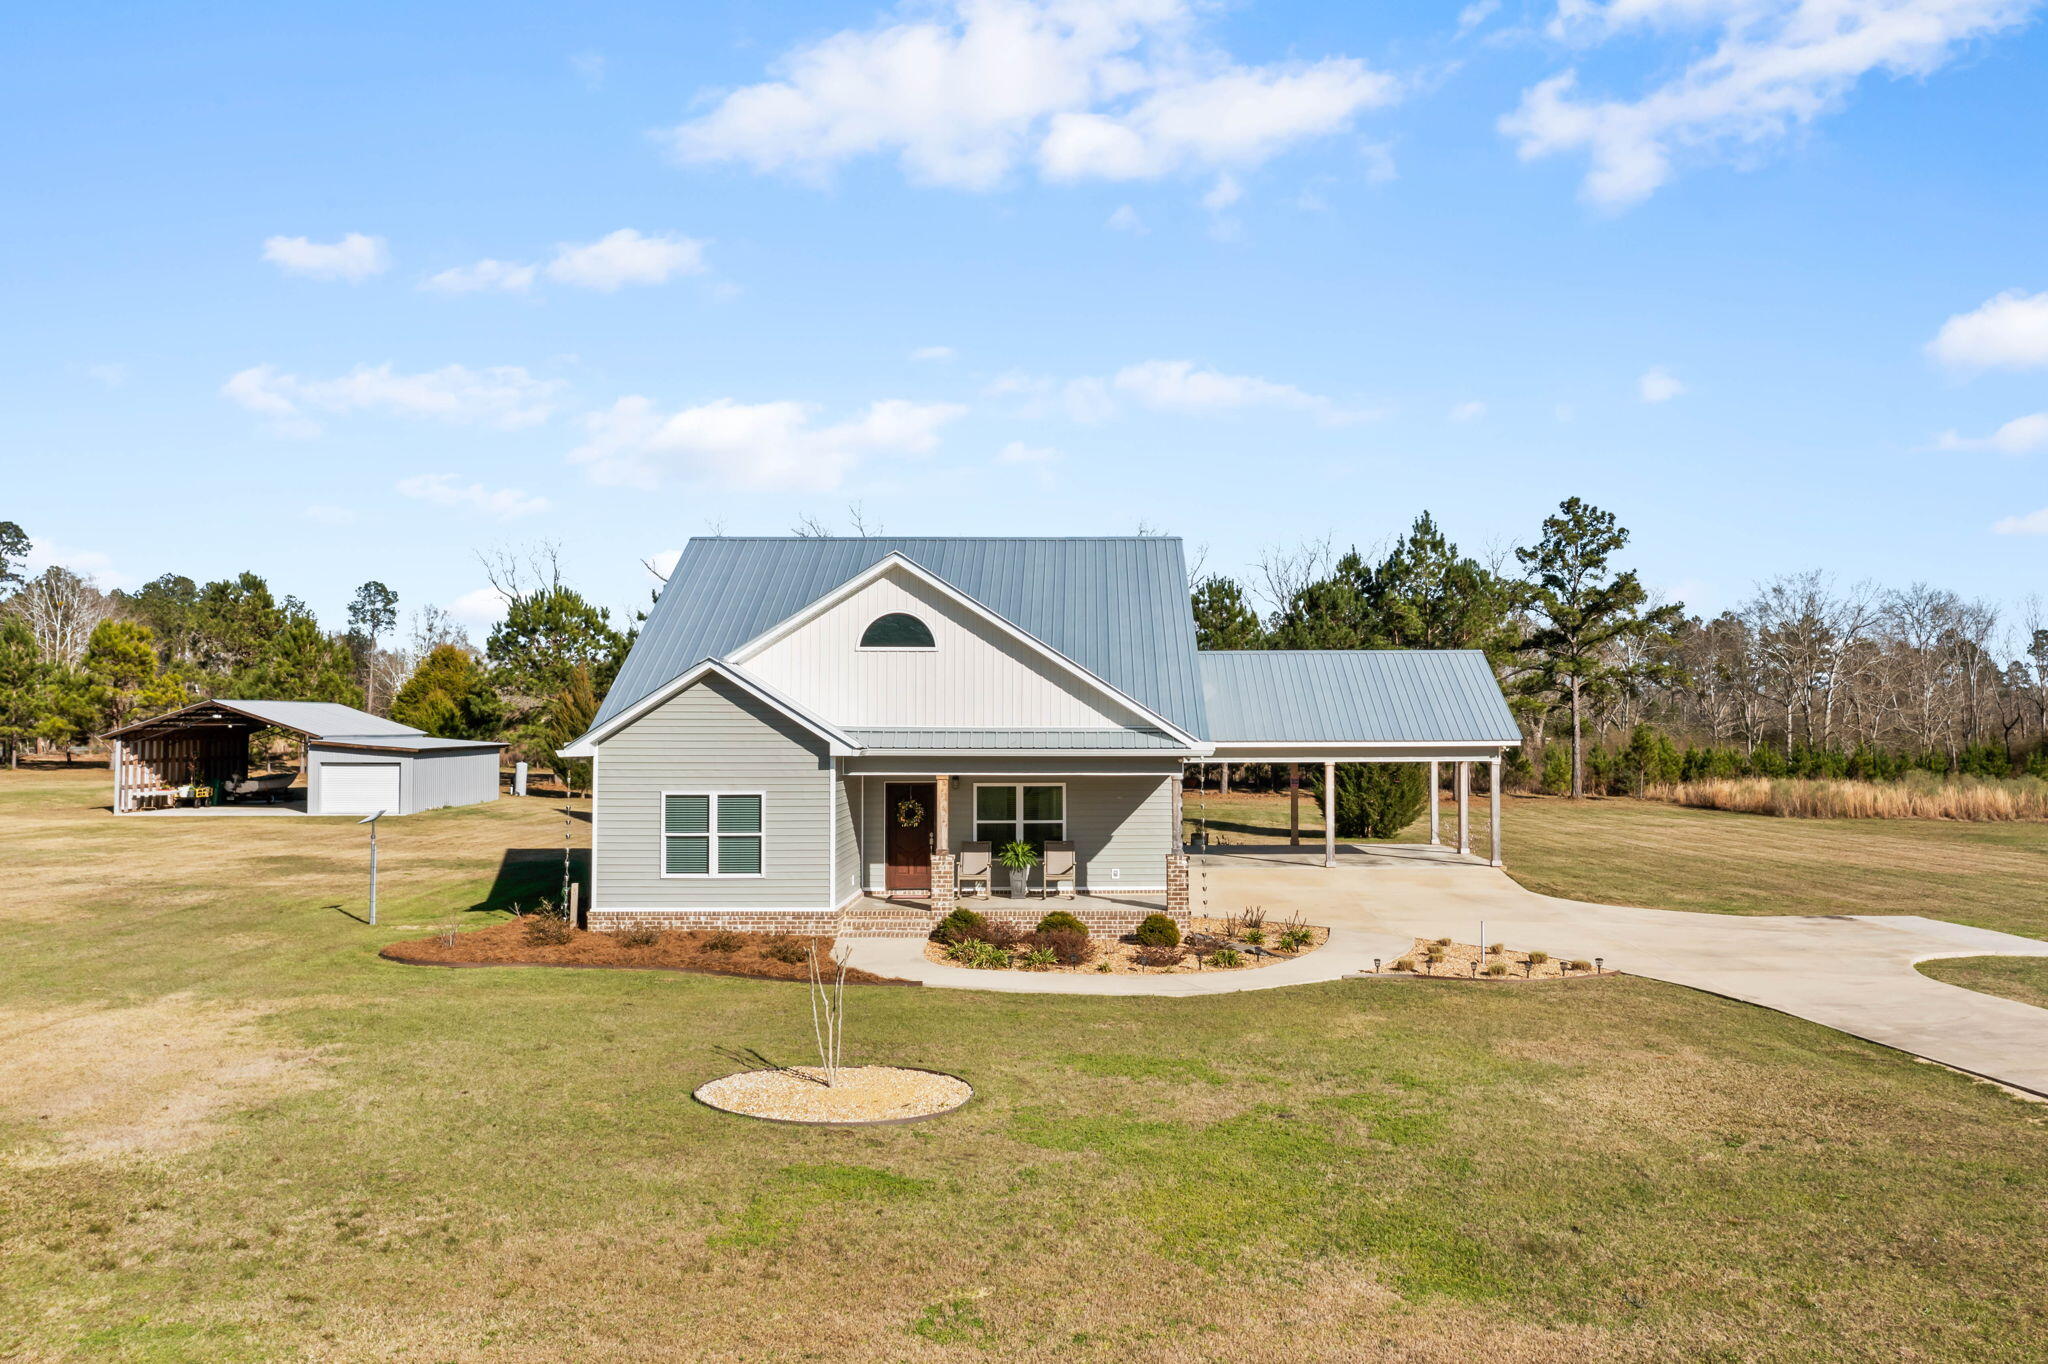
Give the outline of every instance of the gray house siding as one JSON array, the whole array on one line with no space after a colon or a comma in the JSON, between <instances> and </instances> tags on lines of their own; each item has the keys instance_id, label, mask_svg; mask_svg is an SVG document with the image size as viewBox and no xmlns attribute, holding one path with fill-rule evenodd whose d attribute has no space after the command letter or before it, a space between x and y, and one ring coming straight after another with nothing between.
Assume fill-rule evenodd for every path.
<instances>
[{"instance_id":1,"label":"gray house siding","mask_svg":"<svg viewBox=\"0 0 2048 1364\"><path fill-rule=\"evenodd\" d=\"M1027 774L1066 784L1067 838L1075 843L1080 892L1105 895L1121 892L1164 892L1165 858L1178 847L1173 821L1172 782L1175 776L1062 776L1056 772ZM886 777L872 776L853 784L857 802L865 786L862 847L868 888L877 891L885 884ZM973 839L974 785L1007 780L1005 776L962 777L953 787L949 826L954 850Z\"/></svg>"},{"instance_id":2,"label":"gray house siding","mask_svg":"<svg viewBox=\"0 0 2048 1364\"><path fill-rule=\"evenodd\" d=\"M834 849L835 856L833 900L841 903L861 890L861 837L856 825L852 795L858 786L842 778L835 778L833 785L833 817L835 824Z\"/></svg>"},{"instance_id":3,"label":"gray house siding","mask_svg":"<svg viewBox=\"0 0 2048 1364\"><path fill-rule=\"evenodd\" d=\"M832 812L836 782L825 742L750 694L716 678L707 678L647 713L599 746L599 780L594 809L592 910L822 910L832 907ZM762 793L763 874L757 877L668 877L662 875L662 793L671 791L754 792Z\"/></svg>"}]
</instances>

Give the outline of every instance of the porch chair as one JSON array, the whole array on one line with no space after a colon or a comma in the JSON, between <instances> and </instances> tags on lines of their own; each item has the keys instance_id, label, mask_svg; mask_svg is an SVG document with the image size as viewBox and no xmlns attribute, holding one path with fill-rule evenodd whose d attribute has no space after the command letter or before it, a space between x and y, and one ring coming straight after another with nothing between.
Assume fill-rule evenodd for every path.
<instances>
[{"instance_id":1,"label":"porch chair","mask_svg":"<svg viewBox=\"0 0 2048 1364\"><path fill-rule=\"evenodd\" d=\"M957 890L964 892L971 882L980 882L979 898L988 899L992 893L992 845L987 842L968 842L963 845L956 864L955 882Z\"/></svg>"},{"instance_id":2,"label":"porch chair","mask_svg":"<svg viewBox=\"0 0 2048 1364\"><path fill-rule=\"evenodd\" d=\"M1052 841L1045 844L1043 864L1043 894L1048 897L1053 895L1056 883L1065 882L1065 888L1060 898L1071 899L1075 896L1076 868L1075 845L1070 841Z\"/></svg>"}]
</instances>

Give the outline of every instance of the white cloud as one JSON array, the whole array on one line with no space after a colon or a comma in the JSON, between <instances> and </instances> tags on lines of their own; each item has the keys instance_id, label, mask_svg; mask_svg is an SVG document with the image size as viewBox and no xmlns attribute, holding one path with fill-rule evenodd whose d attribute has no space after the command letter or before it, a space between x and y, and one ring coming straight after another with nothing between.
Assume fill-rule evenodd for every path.
<instances>
[{"instance_id":1,"label":"white cloud","mask_svg":"<svg viewBox=\"0 0 2048 1364\"><path fill-rule=\"evenodd\" d=\"M1002 464L1041 467L1057 461L1061 458L1060 452L1050 447L1035 447L1020 441L1012 441L1004 446L995 457L996 462Z\"/></svg>"},{"instance_id":2,"label":"white cloud","mask_svg":"<svg viewBox=\"0 0 2048 1364\"><path fill-rule=\"evenodd\" d=\"M368 412L410 417L428 417L459 424L486 425L509 431L544 423L553 411L552 399L563 387L560 381L538 379L519 366L500 366L474 370L459 364L417 374L397 373L389 362L378 366L359 365L346 375L319 381L281 372L272 364L258 365L234 374L222 387L222 394L249 411L276 419L281 434L305 436L319 434L309 412L347 413Z\"/></svg>"},{"instance_id":3,"label":"white cloud","mask_svg":"<svg viewBox=\"0 0 2048 1364\"><path fill-rule=\"evenodd\" d=\"M1203 207L1213 213L1219 212L1236 204L1242 197L1242 187L1234 176L1224 173L1217 177L1212 187L1202 198Z\"/></svg>"},{"instance_id":4,"label":"white cloud","mask_svg":"<svg viewBox=\"0 0 2048 1364\"><path fill-rule=\"evenodd\" d=\"M910 353L910 360L917 362L949 362L956 357L955 349L949 346L934 345L917 348Z\"/></svg>"},{"instance_id":5,"label":"white cloud","mask_svg":"<svg viewBox=\"0 0 2048 1364\"><path fill-rule=\"evenodd\" d=\"M86 375L108 388L116 388L125 384L129 375L127 365L116 362L90 365L86 367Z\"/></svg>"},{"instance_id":6,"label":"white cloud","mask_svg":"<svg viewBox=\"0 0 2048 1364\"><path fill-rule=\"evenodd\" d=\"M1256 166L1299 142L1345 131L1364 109L1393 102L1399 92L1395 80L1349 57L1245 67L1195 36L1208 8L1187 0L955 0L903 13L867 30L844 30L788 53L776 63L777 79L729 91L707 114L670 131L669 142L684 161L737 161L759 170L819 177L845 160L894 153L907 176L922 183L987 190L1029 163L1048 179L1148 179L1179 171Z\"/></svg>"},{"instance_id":7,"label":"white cloud","mask_svg":"<svg viewBox=\"0 0 2048 1364\"><path fill-rule=\"evenodd\" d=\"M356 513L349 509L328 504L314 504L305 508L303 516L310 521L329 526L344 526L352 524L357 520Z\"/></svg>"},{"instance_id":8,"label":"white cloud","mask_svg":"<svg viewBox=\"0 0 2048 1364\"><path fill-rule=\"evenodd\" d=\"M2005 423L1987 437L1967 438L1954 431L1945 432L1936 438L1935 448L1948 451L1986 451L2017 456L2048 451L2048 411L2019 417Z\"/></svg>"},{"instance_id":9,"label":"white cloud","mask_svg":"<svg viewBox=\"0 0 2048 1364\"><path fill-rule=\"evenodd\" d=\"M304 237L272 236L263 243L263 258L289 273L321 279L336 279L357 282L387 270L391 261L384 238L351 233L333 243L315 243Z\"/></svg>"},{"instance_id":10,"label":"white cloud","mask_svg":"<svg viewBox=\"0 0 2048 1364\"><path fill-rule=\"evenodd\" d=\"M1643 200L1671 179L1677 157L1754 152L1840 107L1859 80L1877 70L1896 76L1925 76L1952 60L1961 44L2022 23L2037 0L1607 0L1560 0L1549 32L1565 41L1591 45L1611 39L1680 36L1697 54L1677 73L1634 99L1581 98L1575 69L1567 69L1526 90L1519 107L1499 122L1525 160L1582 150L1591 160L1582 195L1595 204L1615 210Z\"/></svg>"},{"instance_id":11,"label":"white cloud","mask_svg":"<svg viewBox=\"0 0 2048 1364\"><path fill-rule=\"evenodd\" d=\"M598 483L654 489L671 468L694 481L744 490L824 491L838 487L866 456L887 453L923 456L937 447L941 427L965 414L963 405L887 400L873 403L859 416L820 426L815 405L788 400L745 405L726 398L664 415L644 396L628 396L584 419L589 439L571 454L571 461L589 466L591 477Z\"/></svg>"},{"instance_id":12,"label":"white cloud","mask_svg":"<svg viewBox=\"0 0 2048 1364\"><path fill-rule=\"evenodd\" d=\"M1637 382L1638 394L1643 403L1659 405L1687 392L1686 385L1662 366L1655 366L1641 375Z\"/></svg>"},{"instance_id":13,"label":"white cloud","mask_svg":"<svg viewBox=\"0 0 2048 1364\"><path fill-rule=\"evenodd\" d=\"M1455 423L1470 423L1484 417L1488 411L1486 403L1475 400L1461 403L1452 407L1447 415L1448 420Z\"/></svg>"},{"instance_id":14,"label":"white cloud","mask_svg":"<svg viewBox=\"0 0 2048 1364\"><path fill-rule=\"evenodd\" d=\"M1399 177L1391 143L1380 142L1362 144L1358 150L1366 168L1367 183L1380 184L1392 182Z\"/></svg>"},{"instance_id":15,"label":"white cloud","mask_svg":"<svg viewBox=\"0 0 2048 1364\"><path fill-rule=\"evenodd\" d=\"M672 573L681 556L681 549L666 549L649 556L645 561L655 577L665 581Z\"/></svg>"},{"instance_id":16,"label":"white cloud","mask_svg":"<svg viewBox=\"0 0 2048 1364\"><path fill-rule=\"evenodd\" d=\"M398 481L394 487L401 495L444 507L470 510L505 522L544 511L549 505L547 499L514 488L490 489L479 483L457 486L451 473L410 476Z\"/></svg>"},{"instance_id":17,"label":"white cloud","mask_svg":"<svg viewBox=\"0 0 2048 1364\"><path fill-rule=\"evenodd\" d=\"M1948 318L1926 349L1937 360L1955 368L2025 368L2048 367L2048 290L2029 296L2012 289L1994 297L1973 311Z\"/></svg>"},{"instance_id":18,"label":"white cloud","mask_svg":"<svg viewBox=\"0 0 2048 1364\"><path fill-rule=\"evenodd\" d=\"M1124 204L1115 209L1106 221L1106 226L1111 229L1130 233L1134 235L1145 235L1150 231L1132 205Z\"/></svg>"},{"instance_id":19,"label":"white cloud","mask_svg":"<svg viewBox=\"0 0 2048 1364\"><path fill-rule=\"evenodd\" d=\"M2029 514L2004 518L1993 525L1993 532L2001 534L2048 535L2048 508L2043 508Z\"/></svg>"},{"instance_id":20,"label":"white cloud","mask_svg":"<svg viewBox=\"0 0 2048 1364\"><path fill-rule=\"evenodd\" d=\"M533 265L486 258L469 265L441 271L422 282L421 288L429 291L451 293L461 293L487 291L524 292L531 288L538 269Z\"/></svg>"},{"instance_id":21,"label":"white cloud","mask_svg":"<svg viewBox=\"0 0 2048 1364\"><path fill-rule=\"evenodd\" d=\"M550 280L611 293L628 284L661 284L678 275L703 273L707 268L702 255L706 242L673 234L644 235L633 229L621 229L587 244L562 243L545 269Z\"/></svg>"},{"instance_id":22,"label":"white cloud","mask_svg":"<svg viewBox=\"0 0 2048 1364\"><path fill-rule=\"evenodd\" d=\"M1018 416L1037 417L1060 414L1075 422L1092 423L1116 416L1123 401L1157 412L1198 415L1253 408L1274 408L1308 413L1327 425L1342 425L1375 418L1380 413L1346 408L1329 398L1256 376L1231 374L1197 366L1193 361L1156 359L1128 365L1109 376L1086 376L1064 380L1019 372L1002 374L983 390L988 396L1024 398Z\"/></svg>"},{"instance_id":23,"label":"white cloud","mask_svg":"<svg viewBox=\"0 0 2048 1364\"><path fill-rule=\"evenodd\" d=\"M572 71L589 89L595 90L603 88L606 75L606 57L597 51L584 51L572 55L569 60Z\"/></svg>"},{"instance_id":24,"label":"white cloud","mask_svg":"<svg viewBox=\"0 0 2048 1364\"><path fill-rule=\"evenodd\" d=\"M468 624L481 627L491 625L503 618L508 602L506 596L495 588L486 586L477 588L455 599L448 607L449 614Z\"/></svg>"},{"instance_id":25,"label":"white cloud","mask_svg":"<svg viewBox=\"0 0 2048 1364\"><path fill-rule=\"evenodd\" d=\"M22 568L28 576L34 576L53 566L61 566L82 577L90 579L103 589L109 590L134 586L137 581L133 576L116 570L110 555L104 552L61 545L45 538L31 537L29 550L22 560Z\"/></svg>"},{"instance_id":26,"label":"white cloud","mask_svg":"<svg viewBox=\"0 0 2048 1364\"><path fill-rule=\"evenodd\" d=\"M1464 37L1494 15L1500 8L1499 0L1474 0L1460 11L1457 22L1457 36Z\"/></svg>"}]
</instances>

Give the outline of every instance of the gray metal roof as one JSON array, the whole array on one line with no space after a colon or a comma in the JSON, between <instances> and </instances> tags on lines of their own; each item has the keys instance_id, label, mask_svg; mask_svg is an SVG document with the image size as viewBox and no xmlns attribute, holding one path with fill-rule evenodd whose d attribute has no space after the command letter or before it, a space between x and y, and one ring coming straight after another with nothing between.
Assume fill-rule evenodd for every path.
<instances>
[{"instance_id":1,"label":"gray metal roof","mask_svg":"<svg viewBox=\"0 0 2048 1364\"><path fill-rule=\"evenodd\" d=\"M1217 651L1198 654L1213 742L1385 743L1519 743L1522 736L1485 656L1481 651L1371 650L1363 651Z\"/></svg>"},{"instance_id":2,"label":"gray metal roof","mask_svg":"<svg viewBox=\"0 0 2048 1364\"><path fill-rule=\"evenodd\" d=\"M338 703L269 700L217 699L187 706L109 732L112 736L151 726L172 725L187 712L219 708L233 711L269 725L294 731L314 740L334 735L422 736L424 731Z\"/></svg>"},{"instance_id":3,"label":"gray metal roof","mask_svg":"<svg viewBox=\"0 0 2048 1364\"><path fill-rule=\"evenodd\" d=\"M743 538L709 537L690 540L599 712L594 729L706 658L720 658L895 552L904 556L1179 727L1199 736L1207 727L1181 543L1173 537L1042 538Z\"/></svg>"},{"instance_id":4,"label":"gray metal roof","mask_svg":"<svg viewBox=\"0 0 2048 1364\"><path fill-rule=\"evenodd\" d=\"M324 735L310 740L317 745L331 745L385 751L412 752L469 749L504 748L505 744L496 741L444 738L413 731L403 735L378 734L374 735Z\"/></svg>"},{"instance_id":5,"label":"gray metal roof","mask_svg":"<svg viewBox=\"0 0 2048 1364\"><path fill-rule=\"evenodd\" d=\"M894 750L947 751L1058 750L1185 751L1185 744L1157 730L1101 729L1052 729L872 728L846 731L864 749L881 751Z\"/></svg>"}]
</instances>

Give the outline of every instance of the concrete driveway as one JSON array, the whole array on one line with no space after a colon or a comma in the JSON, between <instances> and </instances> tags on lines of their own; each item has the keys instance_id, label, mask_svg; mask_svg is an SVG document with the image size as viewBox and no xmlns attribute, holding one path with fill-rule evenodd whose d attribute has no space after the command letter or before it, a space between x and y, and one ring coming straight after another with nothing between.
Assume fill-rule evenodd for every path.
<instances>
[{"instance_id":1,"label":"concrete driveway","mask_svg":"<svg viewBox=\"0 0 2048 1364\"><path fill-rule=\"evenodd\" d=\"M1761 1005L2048 1097L2048 1010L1944 984L1916 972L1913 963L1936 957L1993 955L2048 956L2048 942L1912 916L1733 916L1599 905L1532 894L1497 869L1435 849L1384 849L1325 869L1318 858L1230 856L1197 859L1193 887L1197 913L1223 913L1261 905L1273 919L1295 914L1333 929L1327 946L1307 958L1241 973L1140 977L970 971L925 961L918 940L870 939L855 943L855 965L943 987L1088 994L1201 995L1333 980L1405 954L1417 936L1477 941L1483 922L1486 939L1564 957L1603 958L1608 967Z\"/></svg>"}]
</instances>

